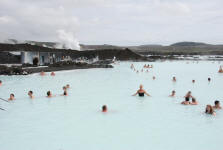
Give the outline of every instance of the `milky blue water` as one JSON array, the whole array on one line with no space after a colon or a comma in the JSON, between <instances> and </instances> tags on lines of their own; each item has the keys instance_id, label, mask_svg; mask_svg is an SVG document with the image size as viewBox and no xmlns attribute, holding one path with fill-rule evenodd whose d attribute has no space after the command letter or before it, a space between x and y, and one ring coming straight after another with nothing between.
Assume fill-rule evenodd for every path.
<instances>
[{"instance_id":1,"label":"milky blue water","mask_svg":"<svg viewBox=\"0 0 223 150\"><path fill-rule=\"evenodd\" d=\"M0 111L0 150L110 150L189 150L220 150L223 146L223 110L216 111L216 116L205 115L204 112L206 104L213 104L215 100L220 100L223 104L223 75L217 72L221 63L217 62L203 61L198 62L174 61L172 62L158 62L150 63L155 67L149 70L149 73L143 72L137 73L130 69L131 62L124 62L119 65L114 65L114 69L97 69L79 70L56 72L56 77L46 76L42 77L37 74L25 76L0 76L3 84L0 88L0 97L7 99L10 93L14 93L16 98L14 102L7 103L0 100L0 106L7 111ZM190 90L200 104L196 106L184 106L179 103L184 100L183 96ZM140 84L144 84L144 89L152 96L143 98L130 96L136 92ZM69 96L65 97L59 95L63 93L62 86L70 83L71 87L68 92ZM50 99L45 97L48 90L59 96ZM108 113L100 113L101 106L105 104L108 106ZM35 99L32 100L28 98L27 93L30 90L34 91ZM141 62L139 63L134 63L135 67L140 70L145 63ZM172 98L168 97L172 90L176 90L176 97ZM178 81L174 84L171 80L174 75ZM208 84L208 76L213 80ZM152 80L152 76L156 76L156 80ZM197 81L193 84L192 79Z\"/></svg>"}]
</instances>

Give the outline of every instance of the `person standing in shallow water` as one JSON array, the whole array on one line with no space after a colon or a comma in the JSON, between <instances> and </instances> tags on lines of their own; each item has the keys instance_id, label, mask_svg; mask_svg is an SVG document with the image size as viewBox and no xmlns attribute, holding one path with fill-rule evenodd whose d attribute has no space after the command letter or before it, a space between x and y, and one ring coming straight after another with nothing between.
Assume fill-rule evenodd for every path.
<instances>
[{"instance_id":1,"label":"person standing in shallow water","mask_svg":"<svg viewBox=\"0 0 223 150\"><path fill-rule=\"evenodd\" d=\"M151 96L143 89L143 85L140 85L139 90L134 94L131 96L136 96L137 94L141 97L143 97L145 93L147 96Z\"/></svg>"},{"instance_id":2,"label":"person standing in shallow water","mask_svg":"<svg viewBox=\"0 0 223 150\"><path fill-rule=\"evenodd\" d=\"M0 86L2 86L2 81L0 79Z\"/></svg>"}]
</instances>

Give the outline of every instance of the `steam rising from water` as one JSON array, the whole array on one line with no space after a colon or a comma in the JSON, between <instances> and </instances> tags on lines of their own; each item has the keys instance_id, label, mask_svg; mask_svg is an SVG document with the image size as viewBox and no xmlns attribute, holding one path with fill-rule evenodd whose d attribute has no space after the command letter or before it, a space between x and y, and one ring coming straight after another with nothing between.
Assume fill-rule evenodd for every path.
<instances>
[{"instance_id":1,"label":"steam rising from water","mask_svg":"<svg viewBox=\"0 0 223 150\"><path fill-rule=\"evenodd\" d=\"M62 48L69 49L80 50L80 48L79 41L75 38L73 33L72 32L68 32L62 29L61 30L57 30L58 40L59 40L59 44L56 45L56 48Z\"/></svg>"}]
</instances>

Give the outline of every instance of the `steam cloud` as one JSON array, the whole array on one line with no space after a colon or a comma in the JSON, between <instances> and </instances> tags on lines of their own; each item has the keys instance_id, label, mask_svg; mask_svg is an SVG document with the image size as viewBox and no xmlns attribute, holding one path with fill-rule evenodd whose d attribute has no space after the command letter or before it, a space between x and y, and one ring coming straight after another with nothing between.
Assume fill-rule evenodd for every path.
<instances>
[{"instance_id":1,"label":"steam cloud","mask_svg":"<svg viewBox=\"0 0 223 150\"><path fill-rule=\"evenodd\" d=\"M68 32L62 29L61 30L57 30L57 33L59 42L56 46L56 48L62 48L69 49L80 50L80 48L79 41L75 38L73 33L72 32Z\"/></svg>"}]
</instances>

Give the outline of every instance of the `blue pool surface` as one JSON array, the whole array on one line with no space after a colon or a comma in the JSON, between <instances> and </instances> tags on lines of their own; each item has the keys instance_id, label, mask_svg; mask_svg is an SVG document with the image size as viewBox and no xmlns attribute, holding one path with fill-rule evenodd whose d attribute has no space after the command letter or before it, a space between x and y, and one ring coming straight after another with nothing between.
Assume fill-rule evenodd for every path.
<instances>
[{"instance_id":1,"label":"blue pool surface","mask_svg":"<svg viewBox=\"0 0 223 150\"><path fill-rule=\"evenodd\" d=\"M7 111L0 111L0 150L106 150L214 150L219 150L223 148L223 110L216 111L217 116L212 116L204 114L205 106L209 104L213 105L215 100L221 101L223 106L223 74L217 73L218 69L222 62L201 61L197 62L193 61L167 61L165 62L151 62L148 64L153 64L154 68L149 70L149 73L143 72L137 73L130 69L131 62L123 62L118 65L116 64L113 69L97 69L77 70L56 72L55 78L49 75L43 77L36 74L25 76L0 76L3 84L0 88L0 98L8 99L10 93L15 93L16 101L8 103L0 100L0 106ZM183 96L190 90L200 104L196 106L184 106L179 103L184 100ZM146 97L130 96L136 92L140 84L144 84L144 88L152 97ZM69 83L71 87L68 91L68 97L60 96L63 92L62 87ZM135 67L141 71L144 64L148 62L134 62ZM49 89L55 95L59 95L53 98L46 98L46 93ZM30 89L34 92L35 99L32 100L28 98L27 93ZM100 113L101 107L105 103L108 108L108 113ZM176 97L172 98L168 97L172 90L176 90ZM178 81L174 84L171 80L174 75ZM156 76L156 80L152 80L152 76ZM210 83L208 81L208 76L212 79ZM193 79L197 81L193 85L192 81Z\"/></svg>"}]
</instances>

